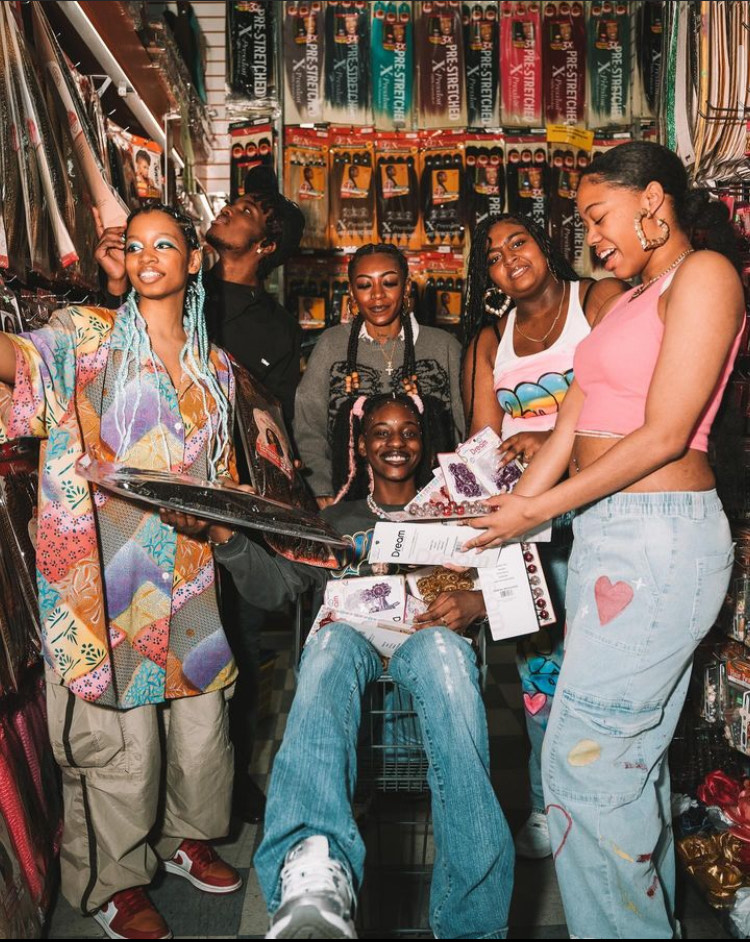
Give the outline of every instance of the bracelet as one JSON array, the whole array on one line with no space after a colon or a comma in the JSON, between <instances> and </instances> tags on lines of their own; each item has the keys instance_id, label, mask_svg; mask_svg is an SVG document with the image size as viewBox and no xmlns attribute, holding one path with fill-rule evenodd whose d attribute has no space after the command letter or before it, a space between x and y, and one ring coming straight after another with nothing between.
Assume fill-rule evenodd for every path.
<instances>
[{"instance_id":1,"label":"bracelet","mask_svg":"<svg viewBox=\"0 0 750 942\"><path fill-rule=\"evenodd\" d=\"M227 539L218 542L213 540L207 536L206 541L211 548L221 547L225 546L234 539L237 534L234 530Z\"/></svg>"}]
</instances>

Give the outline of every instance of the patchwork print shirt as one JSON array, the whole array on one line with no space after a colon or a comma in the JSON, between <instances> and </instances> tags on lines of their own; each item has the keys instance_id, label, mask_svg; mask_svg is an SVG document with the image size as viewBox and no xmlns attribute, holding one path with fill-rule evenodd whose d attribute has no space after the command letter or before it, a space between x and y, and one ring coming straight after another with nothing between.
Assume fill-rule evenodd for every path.
<instances>
[{"instance_id":1,"label":"patchwork print shirt","mask_svg":"<svg viewBox=\"0 0 750 942\"><path fill-rule=\"evenodd\" d=\"M10 338L16 349L15 387L0 386L0 441L31 436L41 439L37 573L45 661L64 685L85 700L123 709L221 689L236 680L236 668L219 619L211 547L177 533L162 523L157 512L89 484L76 473L76 460L85 454L102 461L113 461L121 443L122 431L134 411L130 444L119 461L135 468L185 473L206 479L213 440L205 405L217 421L214 399L184 375L178 390L156 356L131 367L122 398L117 400L115 379L128 342L114 312L99 308L73 307L56 313L45 328ZM212 347L211 366L231 404L234 400L234 379L226 353ZM231 445L221 459L220 474L235 474Z\"/></svg>"}]
</instances>

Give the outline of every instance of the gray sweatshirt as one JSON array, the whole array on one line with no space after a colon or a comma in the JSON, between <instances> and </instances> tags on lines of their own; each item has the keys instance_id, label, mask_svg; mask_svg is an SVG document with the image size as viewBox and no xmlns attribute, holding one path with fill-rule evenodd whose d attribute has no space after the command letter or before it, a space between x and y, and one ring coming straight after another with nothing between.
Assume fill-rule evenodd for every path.
<instances>
[{"instance_id":1,"label":"gray sweatshirt","mask_svg":"<svg viewBox=\"0 0 750 942\"><path fill-rule=\"evenodd\" d=\"M314 348L296 393L294 435L299 454L307 469L307 480L315 496L331 495L333 491L331 465L331 435L336 414L347 398L345 388L346 363L350 329L349 324L334 326L324 331ZM441 400L452 415L455 428L455 442L461 441L464 423L460 391L460 371L461 349L458 340L443 329L420 326L415 344L416 369L420 394ZM368 395L390 392L402 393L404 342L400 337L384 346L360 337L357 360L361 394ZM394 368L390 377L386 371L386 360L390 355Z\"/></svg>"}]
</instances>

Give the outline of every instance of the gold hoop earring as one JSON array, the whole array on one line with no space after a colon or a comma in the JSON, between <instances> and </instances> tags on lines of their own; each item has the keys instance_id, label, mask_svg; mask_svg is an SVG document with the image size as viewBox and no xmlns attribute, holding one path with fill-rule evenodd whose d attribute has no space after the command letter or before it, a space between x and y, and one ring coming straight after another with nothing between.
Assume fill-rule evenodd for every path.
<instances>
[{"instance_id":1,"label":"gold hoop earring","mask_svg":"<svg viewBox=\"0 0 750 942\"><path fill-rule=\"evenodd\" d=\"M671 235L670 228L666 220L659 217L655 217L654 221L661 231L661 235L650 239L646 236L642 226L643 219L650 216L649 210L643 208L634 218L634 226L637 237L644 251L650 251L662 246L667 242Z\"/></svg>"},{"instance_id":2,"label":"gold hoop earring","mask_svg":"<svg viewBox=\"0 0 750 942\"><path fill-rule=\"evenodd\" d=\"M483 298L484 308L486 313L499 319L505 315L512 305L512 299L496 288L487 288ZM496 306L492 304L492 300L503 298L501 303Z\"/></svg>"}]
</instances>

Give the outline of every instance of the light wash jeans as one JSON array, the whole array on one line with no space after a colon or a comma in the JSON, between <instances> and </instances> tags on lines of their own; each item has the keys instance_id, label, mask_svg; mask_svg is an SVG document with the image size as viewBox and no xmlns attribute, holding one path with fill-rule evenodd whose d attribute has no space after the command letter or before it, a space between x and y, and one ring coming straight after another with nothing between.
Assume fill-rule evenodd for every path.
<instances>
[{"instance_id":1,"label":"light wash jeans","mask_svg":"<svg viewBox=\"0 0 750 942\"><path fill-rule=\"evenodd\" d=\"M436 857L433 871L430 902L430 924L437 938L506 938L513 879L514 854L511 834L490 782L487 721L477 682L478 670L471 646L444 627L431 627L411 635L391 659L388 671L396 683L411 695L419 717L429 769ZM351 810L356 781L356 752L362 697L368 684L376 680L382 672L381 659L370 643L346 624L338 623L318 632L307 644L302 656L298 685L282 743L274 763L267 802L265 836L253 860L270 913L279 906L281 868L287 851L307 837L317 834L327 836L331 855L348 867L356 893L362 885L365 849Z\"/></svg>"},{"instance_id":2,"label":"light wash jeans","mask_svg":"<svg viewBox=\"0 0 750 942\"><path fill-rule=\"evenodd\" d=\"M567 597L568 628L565 656L543 749L543 775L550 836L571 938L653 939L674 937L675 862L670 809L670 781L666 755L686 696L694 650L718 616L730 576L733 554L729 527L715 491L667 493L620 493L589 507L574 520L574 546L569 565Z\"/></svg>"},{"instance_id":3,"label":"light wash jeans","mask_svg":"<svg viewBox=\"0 0 750 942\"><path fill-rule=\"evenodd\" d=\"M545 807L541 769L542 746L548 723L563 657L565 617L565 601L568 561L572 543L572 533L569 520L565 526L553 527L552 542L538 544L542 566L557 619L555 623L517 641L516 662L521 682L526 727L531 747L528 764L530 785L531 811L543 812Z\"/></svg>"}]
</instances>

